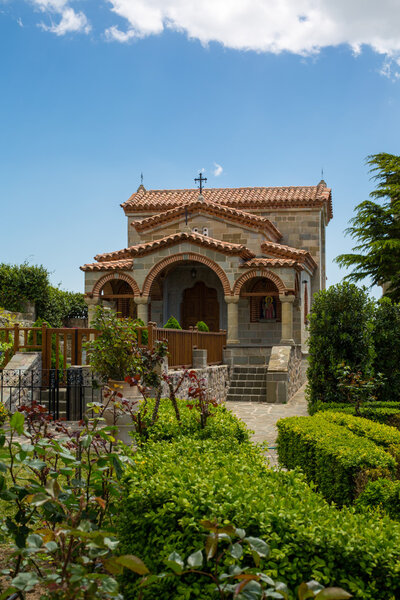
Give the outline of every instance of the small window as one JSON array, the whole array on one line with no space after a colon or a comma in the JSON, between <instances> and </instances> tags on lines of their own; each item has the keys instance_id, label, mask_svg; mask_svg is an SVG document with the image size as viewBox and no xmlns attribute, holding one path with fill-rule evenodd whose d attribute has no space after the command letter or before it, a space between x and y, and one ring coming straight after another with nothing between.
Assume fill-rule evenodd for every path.
<instances>
[{"instance_id":1,"label":"small window","mask_svg":"<svg viewBox=\"0 0 400 600\"><path fill-rule=\"evenodd\" d=\"M208 234L208 227L203 227L202 232L204 236L208 236L209 232Z\"/></svg>"},{"instance_id":2,"label":"small window","mask_svg":"<svg viewBox=\"0 0 400 600\"><path fill-rule=\"evenodd\" d=\"M199 233L199 231L197 227L194 227L192 230L193 233Z\"/></svg>"},{"instance_id":3,"label":"small window","mask_svg":"<svg viewBox=\"0 0 400 600\"><path fill-rule=\"evenodd\" d=\"M309 310L308 305L308 289L307 282L305 282L304 295L304 324L307 325L308 323L308 314Z\"/></svg>"}]
</instances>

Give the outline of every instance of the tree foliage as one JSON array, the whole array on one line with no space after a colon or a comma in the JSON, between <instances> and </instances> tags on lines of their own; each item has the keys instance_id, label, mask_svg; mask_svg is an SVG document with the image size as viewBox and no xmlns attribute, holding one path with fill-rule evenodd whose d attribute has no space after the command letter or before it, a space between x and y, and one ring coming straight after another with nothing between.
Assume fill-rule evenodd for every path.
<instances>
[{"instance_id":1,"label":"tree foliage","mask_svg":"<svg viewBox=\"0 0 400 600\"><path fill-rule=\"evenodd\" d=\"M375 353L374 367L376 373L381 373L384 377L384 381L379 393L379 399L385 401L400 400L400 372L399 368L400 360L400 304L392 303L389 298L383 298L377 304L374 322L374 333L373 337L374 341Z\"/></svg>"},{"instance_id":2,"label":"tree foliage","mask_svg":"<svg viewBox=\"0 0 400 600\"><path fill-rule=\"evenodd\" d=\"M372 368L373 350L372 337L374 302L369 299L365 289L361 289L353 284L346 282L331 287L315 295L309 319L309 355L308 380L309 410L313 413L321 402L346 402L346 395L345 390L341 389L337 371L338 365L344 362L354 372L360 371L366 376L370 375Z\"/></svg>"},{"instance_id":3,"label":"tree foliage","mask_svg":"<svg viewBox=\"0 0 400 600\"><path fill-rule=\"evenodd\" d=\"M12 311L24 312L26 302L31 302L35 304L37 316L48 322L53 327L63 327L67 319L74 318L87 318L87 308L83 294L66 291L50 285L49 280L49 273L43 265L29 265L25 263L20 265L0 263L0 306L7 310Z\"/></svg>"},{"instance_id":4,"label":"tree foliage","mask_svg":"<svg viewBox=\"0 0 400 600\"><path fill-rule=\"evenodd\" d=\"M370 155L367 160L373 178L377 183L377 187L370 195L371 199L363 202L356 207L356 215L350 220L351 226L345 231L358 243L353 249L353 253L339 255L336 259L340 266L354 270L346 277L352 281L357 282L369 277L373 285L388 284L385 294L396 301L400 301L400 156L383 153Z\"/></svg>"}]
</instances>

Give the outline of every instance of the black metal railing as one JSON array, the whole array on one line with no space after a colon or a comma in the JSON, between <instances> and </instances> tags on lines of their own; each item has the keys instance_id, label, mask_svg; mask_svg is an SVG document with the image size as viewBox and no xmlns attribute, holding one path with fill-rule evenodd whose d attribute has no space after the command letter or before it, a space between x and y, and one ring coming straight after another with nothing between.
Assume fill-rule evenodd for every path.
<instances>
[{"instance_id":1,"label":"black metal railing","mask_svg":"<svg viewBox=\"0 0 400 600\"><path fill-rule=\"evenodd\" d=\"M0 401L5 405L7 409L13 412L20 406L36 402L47 408L49 414L55 419L64 419L68 421L76 421L81 419L89 402L101 401L102 388L98 384L90 370L86 368L73 367L68 369L33 369L29 371L6 369L0 372Z\"/></svg>"}]
</instances>

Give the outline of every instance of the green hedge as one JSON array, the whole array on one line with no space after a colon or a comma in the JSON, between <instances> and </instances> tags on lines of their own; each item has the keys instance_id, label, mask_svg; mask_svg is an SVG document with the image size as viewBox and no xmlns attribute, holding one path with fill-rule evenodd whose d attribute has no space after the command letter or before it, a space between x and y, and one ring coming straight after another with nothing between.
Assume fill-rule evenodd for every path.
<instances>
[{"instance_id":1,"label":"green hedge","mask_svg":"<svg viewBox=\"0 0 400 600\"><path fill-rule=\"evenodd\" d=\"M167 440L171 441L183 436L188 436L201 439L219 439L223 438L236 440L240 442L249 441L251 432L246 426L244 422L239 419L230 411L224 405L220 405L212 409L212 415L207 420L207 426L202 430L199 425L199 414L197 410L189 408L190 403L186 400L178 400L177 402L181 417L181 424L179 424L176 418L174 409L169 399L162 399L160 404L159 417L155 424L147 429L147 434L149 439L158 440ZM143 420L146 426L150 426L155 401L151 398L148 402L148 411Z\"/></svg>"},{"instance_id":2,"label":"green hedge","mask_svg":"<svg viewBox=\"0 0 400 600\"><path fill-rule=\"evenodd\" d=\"M361 406L360 411L360 416L366 419L394 427L400 430L400 407L398 402L386 402L384 403L367 403ZM342 403L323 403L318 406L318 410L325 411L332 411L355 415L355 406Z\"/></svg>"},{"instance_id":3,"label":"green hedge","mask_svg":"<svg viewBox=\"0 0 400 600\"><path fill-rule=\"evenodd\" d=\"M389 477L395 475L396 465L395 459L373 442L365 438L359 437L344 427L328 421L317 415L312 417L291 417L278 421L278 451L280 464L290 469L297 467L301 468L309 481L314 482L319 490L328 501L333 501L340 505L349 504L354 500L365 483L371 477Z\"/></svg>"},{"instance_id":4,"label":"green hedge","mask_svg":"<svg viewBox=\"0 0 400 600\"><path fill-rule=\"evenodd\" d=\"M400 431L393 427L379 423L375 423L368 419L361 417L343 413L331 411L317 413L319 418L320 417L331 423L337 424L346 428L353 433L358 436L364 437L372 441L379 446L383 447L387 451L395 448L400 449Z\"/></svg>"},{"instance_id":5,"label":"green hedge","mask_svg":"<svg viewBox=\"0 0 400 600\"><path fill-rule=\"evenodd\" d=\"M128 471L126 489L121 501L118 525L122 553L131 553L141 557L153 572L163 572L165 558L174 550L185 556L204 546L204 531L199 522L204 518L215 518L224 523L231 522L246 529L247 534L264 538L271 545L271 557L259 567L273 577L286 582L292 590L303 581L315 579L325 584L340 585L350 591L356 598L366 600L393 600L400 597L400 526L385 518L355 513L353 508L338 509L329 505L305 483L303 476L297 472L272 471L266 466L264 453L253 445L232 440L198 440L188 437L174 442L150 442L134 454L135 466ZM213 598L205 579L187 577L160 581L143 591L143 599L206 600ZM125 600L136 600L139 596L136 576L125 573L121 582L121 591Z\"/></svg>"},{"instance_id":6,"label":"green hedge","mask_svg":"<svg viewBox=\"0 0 400 600\"><path fill-rule=\"evenodd\" d=\"M379 479L376 481L370 482L360 496L356 499L356 507L359 509L371 509L380 511L384 511L394 520L400 521L400 481L392 481L385 479Z\"/></svg>"}]
</instances>

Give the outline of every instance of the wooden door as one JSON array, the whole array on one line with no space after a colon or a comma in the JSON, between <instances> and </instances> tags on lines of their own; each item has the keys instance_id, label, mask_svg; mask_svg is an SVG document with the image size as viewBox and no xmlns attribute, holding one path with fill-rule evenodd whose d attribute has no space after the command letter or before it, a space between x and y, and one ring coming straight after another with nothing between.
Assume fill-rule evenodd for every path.
<instances>
[{"instance_id":1,"label":"wooden door","mask_svg":"<svg viewBox=\"0 0 400 600\"><path fill-rule=\"evenodd\" d=\"M191 288L185 289L183 293L183 301L181 307L181 324L184 329L187 329L191 326L195 326L198 321L204 321L208 326L211 331L219 331L219 306L217 292L214 288L209 288L202 282L198 282Z\"/></svg>"}]
</instances>

